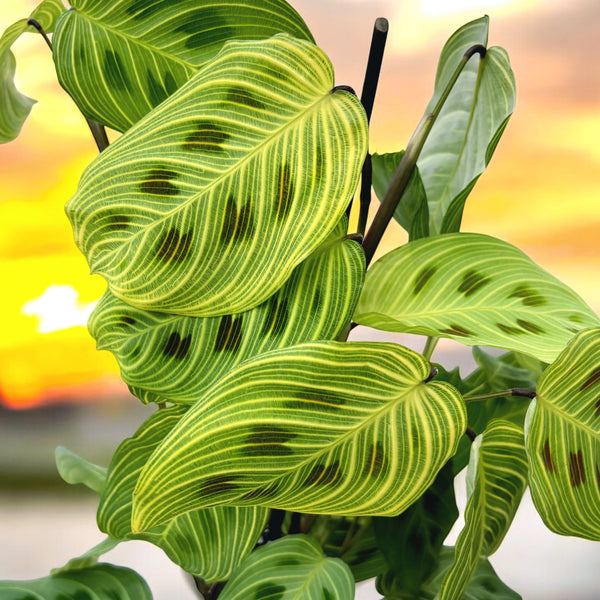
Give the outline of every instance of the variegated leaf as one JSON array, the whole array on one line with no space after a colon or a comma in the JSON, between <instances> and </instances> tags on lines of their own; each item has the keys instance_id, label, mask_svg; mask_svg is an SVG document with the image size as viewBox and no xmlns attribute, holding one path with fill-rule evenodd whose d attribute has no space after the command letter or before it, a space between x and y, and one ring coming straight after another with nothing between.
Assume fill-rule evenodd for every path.
<instances>
[{"instance_id":1,"label":"variegated leaf","mask_svg":"<svg viewBox=\"0 0 600 600\"><path fill-rule=\"evenodd\" d=\"M70 599L119 600L152 600L152 595L146 583L141 576L132 570L108 564L97 564L95 566L67 571L62 571L44 578L30 581L0 581L0 597L4 600L53 600Z\"/></svg>"},{"instance_id":2,"label":"variegated leaf","mask_svg":"<svg viewBox=\"0 0 600 600\"><path fill-rule=\"evenodd\" d=\"M70 484L82 484L94 491L101 494L106 482L107 473L107 469L90 462L63 447L60 446L55 449L55 460L58 472L63 480Z\"/></svg>"},{"instance_id":3,"label":"variegated leaf","mask_svg":"<svg viewBox=\"0 0 600 600\"><path fill-rule=\"evenodd\" d=\"M581 332L545 371L539 380L536 400L531 404L525 423L526 443L530 469L530 484L533 501L544 522L552 531L564 535L570 535L600 541L600 327Z\"/></svg>"},{"instance_id":4,"label":"variegated leaf","mask_svg":"<svg viewBox=\"0 0 600 600\"><path fill-rule=\"evenodd\" d=\"M441 467L451 457L466 426L464 404L459 393L447 383L429 382L430 365L421 355L401 346L387 343L312 342L269 352L238 366L211 388L184 416L149 459L138 480L134 494L133 529L139 531L164 522L187 511L215 505L262 505L300 512L357 515L398 515L429 487Z\"/></svg>"},{"instance_id":5,"label":"variegated leaf","mask_svg":"<svg viewBox=\"0 0 600 600\"><path fill-rule=\"evenodd\" d=\"M325 557L317 543L309 537L302 535L292 535L263 546L254 551L240 566L219 596L220 600L268 600L352 600L354 596L354 580L348 567L341 559Z\"/></svg>"},{"instance_id":6,"label":"variegated leaf","mask_svg":"<svg viewBox=\"0 0 600 600\"><path fill-rule=\"evenodd\" d=\"M86 116L120 131L126 130L185 83L194 73L216 55L227 40L241 39L245 40L266 39L280 33L287 33L294 37L312 41L312 37L301 17L285 0L229 0L225 3L214 0L174 0L158 2L154 0L71 0L72 9L60 19L54 42L55 63L60 83L71 95Z\"/></svg>"},{"instance_id":7,"label":"variegated leaf","mask_svg":"<svg viewBox=\"0 0 600 600\"><path fill-rule=\"evenodd\" d=\"M133 534L131 530L131 517L132 495L137 479L148 458L163 439L176 425L185 411L185 407L173 407L155 412L139 429L134 436L123 441L115 453L111 462L107 483L101 498L97 516L99 528L114 538L123 539L141 539L152 543L163 549L170 559L185 570L209 582L226 580L244 557L251 551L264 528L269 510L258 507L213 507L180 515L164 525Z\"/></svg>"},{"instance_id":8,"label":"variegated leaf","mask_svg":"<svg viewBox=\"0 0 600 600\"><path fill-rule=\"evenodd\" d=\"M484 433L477 437L473 445L467 475L467 490L468 500L465 512L465 526L457 539L453 563L445 575L440 590L439 600L454 600L462 597L473 575L483 559L487 558L496 551L508 530L518 507L527 484L527 460L524 446L523 429L514 423L502 420L494 420L488 426Z\"/></svg>"},{"instance_id":9,"label":"variegated leaf","mask_svg":"<svg viewBox=\"0 0 600 600\"><path fill-rule=\"evenodd\" d=\"M11 49L12 44L25 32L30 32L39 35L34 27L28 25L28 19L21 19L5 30L0 38L0 143L6 143L16 138L19 134L23 124L36 101L20 93L14 83L16 61ZM51 33L58 16L65 10L60 0L45 0L31 13L30 18L37 20L47 33Z\"/></svg>"},{"instance_id":10,"label":"variegated leaf","mask_svg":"<svg viewBox=\"0 0 600 600\"><path fill-rule=\"evenodd\" d=\"M482 234L454 233L414 241L387 254L374 264L367 274L363 291L354 315L356 323L385 330L451 338L467 345L495 346L525 353L545 362L552 362L577 331L600 324L600 320L576 293L534 263L522 251L507 243Z\"/></svg>"},{"instance_id":11,"label":"variegated leaf","mask_svg":"<svg viewBox=\"0 0 600 600\"><path fill-rule=\"evenodd\" d=\"M499 47L488 48L485 58L474 55L464 68L445 103L427 139L417 162L429 205L430 229L432 234L458 231L466 198L487 165L515 107L516 97L515 82L507 52ZM477 44L487 46L489 20L486 16L462 26L446 43L439 60L434 93L425 113L432 111L468 48Z\"/></svg>"},{"instance_id":12,"label":"variegated leaf","mask_svg":"<svg viewBox=\"0 0 600 600\"><path fill-rule=\"evenodd\" d=\"M247 312L219 317L190 317L137 309L117 298L108 291L91 315L88 327L99 348L110 350L119 362L122 378L141 400L167 400L179 403L193 403L220 377L245 359L276 348L319 339L335 339L349 322L360 293L364 277L364 255L359 244L350 240L339 239L328 242L296 268L284 286L266 302Z\"/></svg>"},{"instance_id":13,"label":"variegated leaf","mask_svg":"<svg viewBox=\"0 0 600 600\"><path fill-rule=\"evenodd\" d=\"M338 223L355 188L366 151L367 127L364 111L355 95L333 88L333 71L324 53L311 44L282 35L262 42L232 42L177 92L102 153L85 172L75 197L66 205L78 245L87 257L93 272L105 276L114 295L142 309L200 316L232 314L253 308L274 294L287 280L295 267L321 245Z\"/></svg>"}]
</instances>

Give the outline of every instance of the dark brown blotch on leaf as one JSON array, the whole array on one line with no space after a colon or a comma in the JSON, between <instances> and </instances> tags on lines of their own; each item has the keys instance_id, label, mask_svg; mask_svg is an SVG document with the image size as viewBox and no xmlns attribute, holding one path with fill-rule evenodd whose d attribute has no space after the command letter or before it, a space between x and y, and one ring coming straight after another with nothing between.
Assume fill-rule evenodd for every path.
<instances>
[{"instance_id":1,"label":"dark brown blotch on leaf","mask_svg":"<svg viewBox=\"0 0 600 600\"><path fill-rule=\"evenodd\" d=\"M569 453L569 473L571 485L574 487L578 487L586 481L585 470L582 451L579 450L575 453Z\"/></svg>"},{"instance_id":2,"label":"dark brown blotch on leaf","mask_svg":"<svg viewBox=\"0 0 600 600\"><path fill-rule=\"evenodd\" d=\"M544 464L549 473L553 473L557 470L554 464L550 450L549 440L547 438L543 447L542 456Z\"/></svg>"},{"instance_id":3,"label":"dark brown blotch on leaf","mask_svg":"<svg viewBox=\"0 0 600 600\"><path fill-rule=\"evenodd\" d=\"M158 244L156 254L157 258L165 262L180 262L186 258L190 250L193 234L191 230L181 236L176 227L172 227L168 232L163 235Z\"/></svg>"},{"instance_id":4,"label":"dark brown blotch on leaf","mask_svg":"<svg viewBox=\"0 0 600 600\"><path fill-rule=\"evenodd\" d=\"M223 144L232 136L223 130L220 126L213 122L206 120L198 120L193 127L193 131L187 135L181 149L188 151L198 151L216 154L224 153Z\"/></svg>"},{"instance_id":5,"label":"dark brown blotch on leaf","mask_svg":"<svg viewBox=\"0 0 600 600\"><path fill-rule=\"evenodd\" d=\"M547 304L547 300L535 290L526 284L520 284L509 294L508 298L520 298L525 306L536 307L542 306Z\"/></svg>"},{"instance_id":6,"label":"dark brown blotch on leaf","mask_svg":"<svg viewBox=\"0 0 600 600\"><path fill-rule=\"evenodd\" d=\"M590 374L582 385L579 391L584 391L588 389L594 385L600 382L600 367L598 367Z\"/></svg>"},{"instance_id":7,"label":"dark brown blotch on leaf","mask_svg":"<svg viewBox=\"0 0 600 600\"><path fill-rule=\"evenodd\" d=\"M279 166L276 182L277 180L277 194L275 208L277 219L281 221L286 218L290 211L294 194L294 185L291 176L291 171L289 165L285 164Z\"/></svg>"},{"instance_id":8,"label":"dark brown blotch on leaf","mask_svg":"<svg viewBox=\"0 0 600 600\"><path fill-rule=\"evenodd\" d=\"M491 282L491 278L484 275L472 269L464 273L463 278L458 288L458 292L463 294L467 297L473 294Z\"/></svg>"},{"instance_id":9,"label":"dark brown blotch on leaf","mask_svg":"<svg viewBox=\"0 0 600 600\"><path fill-rule=\"evenodd\" d=\"M326 465L318 464L313 467L306 478L302 483L302 487L306 487L314 485L320 485L335 484L340 479L341 475L339 467L339 461L336 461L330 465Z\"/></svg>"},{"instance_id":10,"label":"dark brown blotch on leaf","mask_svg":"<svg viewBox=\"0 0 600 600\"><path fill-rule=\"evenodd\" d=\"M474 335L474 334L465 328L459 325L455 324L451 324L449 328L440 330L440 333L453 336L464 337L470 337Z\"/></svg>"},{"instance_id":11,"label":"dark brown blotch on leaf","mask_svg":"<svg viewBox=\"0 0 600 600\"><path fill-rule=\"evenodd\" d=\"M217 352L225 352L235 353L239 348L241 342L243 318L242 316L225 315L221 318L215 342L214 351Z\"/></svg>"},{"instance_id":12,"label":"dark brown blotch on leaf","mask_svg":"<svg viewBox=\"0 0 600 600\"><path fill-rule=\"evenodd\" d=\"M426 285L437 271L437 267L433 266L428 266L423 268L416 277L413 286L413 294L415 295L419 294Z\"/></svg>"},{"instance_id":13,"label":"dark brown blotch on leaf","mask_svg":"<svg viewBox=\"0 0 600 600\"><path fill-rule=\"evenodd\" d=\"M159 196L176 196L181 192L171 181L178 178L178 173L168 169L158 168L150 171L146 180L142 181L140 184L140 191L145 194Z\"/></svg>"},{"instance_id":14,"label":"dark brown blotch on leaf","mask_svg":"<svg viewBox=\"0 0 600 600\"><path fill-rule=\"evenodd\" d=\"M178 332L173 332L169 337L163 351L164 356L175 358L180 360L186 357L189 351L191 344L191 335L182 338Z\"/></svg>"}]
</instances>

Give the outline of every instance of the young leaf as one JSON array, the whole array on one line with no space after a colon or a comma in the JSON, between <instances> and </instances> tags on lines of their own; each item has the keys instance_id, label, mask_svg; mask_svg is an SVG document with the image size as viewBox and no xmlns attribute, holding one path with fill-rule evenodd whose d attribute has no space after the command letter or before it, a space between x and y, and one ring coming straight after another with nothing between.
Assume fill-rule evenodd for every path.
<instances>
[{"instance_id":1,"label":"young leaf","mask_svg":"<svg viewBox=\"0 0 600 600\"><path fill-rule=\"evenodd\" d=\"M228 582L219 597L220 600L247 600L251 599L304 600L322 599L327 600L352 600L354 596L354 580L348 566L339 559L325 557L315 540L303 535L291 535L260 547L247 557Z\"/></svg>"},{"instance_id":2,"label":"young leaf","mask_svg":"<svg viewBox=\"0 0 600 600\"><path fill-rule=\"evenodd\" d=\"M361 246L354 241L340 239L328 243L297 267L282 288L266 302L247 312L219 317L190 317L147 311L130 306L107 291L91 315L88 326L99 348L111 350L119 362L122 378L142 400L167 400L179 403L193 403L223 375L244 360L272 349L320 339L335 339L350 321L364 279L365 261Z\"/></svg>"},{"instance_id":3,"label":"young leaf","mask_svg":"<svg viewBox=\"0 0 600 600\"><path fill-rule=\"evenodd\" d=\"M570 535L600 541L600 460L598 450L600 443L600 327L579 333L552 365L548 367L539 380L536 400L531 405L525 422L526 442L530 471L530 484L533 501L544 522L552 531L564 535Z\"/></svg>"},{"instance_id":4,"label":"young leaf","mask_svg":"<svg viewBox=\"0 0 600 600\"><path fill-rule=\"evenodd\" d=\"M14 81L16 62L14 55L10 49L13 43L25 32L37 33L36 29L28 24L28 19L21 19L6 29L0 38L0 143L6 143L16 138L19 134L23 124L30 112L33 105L36 101L20 93L16 88ZM52 32L57 17L65 10L60 0L44 0L32 13L30 17L38 21L47 33Z\"/></svg>"},{"instance_id":5,"label":"young leaf","mask_svg":"<svg viewBox=\"0 0 600 600\"><path fill-rule=\"evenodd\" d=\"M460 600L521 600L521 596L503 583L495 572L490 562L486 559L481 558ZM444 547L440 556L440 563L436 573L425 586L424 591L427 598L434 598L439 591L442 582L445 574L454 560L455 549L451 547Z\"/></svg>"},{"instance_id":6,"label":"young leaf","mask_svg":"<svg viewBox=\"0 0 600 600\"><path fill-rule=\"evenodd\" d=\"M134 493L133 528L135 532L159 524L187 511L220 504L263 505L297 512L357 515L397 515L410 505L430 486L440 468L451 457L466 426L464 404L459 393L446 383L428 382L431 366L421 355L401 346L387 343L312 342L266 353L237 367L217 383L187 413L153 453L141 474Z\"/></svg>"},{"instance_id":7,"label":"young leaf","mask_svg":"<svg viewBox=\"0 0 600 600\"><path fill-rule=\"evenodd\" d=\"M200 68L216 55L228 40L246 40L267 39L279 33L287 33L296 38L314 41L304 21L285 0L230 0L226 3L215 0L184 0L155 2L150 0L113 0L108 3L89 0L71 0L72 9L60 19L54 40L55 65L60 83L70 94L86 116L119 131L125 131L180 87Z\"/></svg>"},{"instance_id":8,"label":"young leaf","mask_svg":"<svg viewBox=\"0 0 600 600\"><path fill-rule=\"evenodd\" d=\"M56 568L51 571L52 575L67 571L92 567L97 564L99 557L115 548L123 540L113 539L108 537L87 551L83 554L77 557L70 559L64 567Z\"/></svg>"},{"instance_id":9,"label":"young leaf","mask_svg":"<svg viewBox=\"0 0 600 600\"><path fill-rule=\"evenodd\" d=\"M474 441L467 474L467 486L468 500L465 512L465 526L457 540L453 564L445 574L440 591L439 600L451 600L462 597L473 574L476 570L481 560L487 558L497 550L511 523L527 484L527 465L522 428L508 421L496 420L490 423L484 433Z\"/></svg>"},{"instance_id":10,"label":"young leaf","mask_svg":"<svg viewBox=\"0 0 600 600\"><path fill-rule=\"evenodd\" d=\"M86 460L67 449L60 446L55 449L55 460L58 472L64 481L70 484L83 484L90 489L101 495L106 481L107 472L106 468L96 465Z\"/></svg>"},{"instance_id":11,"label":"young leaf","mask_svg":"<svg viewBox=\"0 0 600 600\"><path fill-rule=\"evenodd\" d=\"M75 598L79 599L90 598L98 600L152 600L152 595L146 583L141 576L132 570L108 564L99 564L87 568L68 571L60 571L56 574L40 579L29 581L0 581L0 596L3 600L50 599Z\"/></svg>"},{"instance_id":12,"label":"young leaf","mask_svg":"<svg viewBox=\"0 0 600 600\"><path fill-rule=\"evenodd\" d=\"M587 327L598 326L600 320L576 293L535 264L524 253L507 243L481 234L453 233L414 241L389 253L374 264L367 274L363 291L353 318L357 323L385 330L451 338L467 345L495 346L525 353L545 362L553 361L574 334Z\"/></svg>"},{"instance_id":13,"label":"young leaf","mask_svg":"<svg viewBox=\"0 0 600 600\"><path fill-rule=\"evenodd\" d=\"M465 66L443 107L427 139L417 162L429 206L431 235L458 231L466 198L478 178L485 169L515 107L516 91L514 78L506 51L498 47L488 48L485 58L474 55ZM489 20L486 16L462 26L446 43L439 60L434 93L425 113L432 111L467 49L476 44L487 46Z\"/></svg>"},{"instance_id":14,"label":"young leaf","mask_svg":"<svg viewBox=\"0 0 600 600\"><path fill-rule=\"evenodd\" d=\"M429 222L427 198L423 184L417 167L416 166L411 175L406 189L394 213L394 218L410 235L411 240L429 236ZM381 202L384 197L385 193L402 158L404 151L387 154L372 154L373 189Z\"/></svg>"},{"instance_id":15,"label":"young leaf","mask_svg":"<svg viewBox=\"0 0 600 600\"><path fill-rule=\"evenodd\" d=\"M367 125L364 111L355 95L333 87L333 71L327 58L315 45L280 35L263 42L229 42L221 53L167 100L102 153L85 172L76 195L67 205L77 244L87 257L93 272L105 276L114 295L139 308L199 316L229 315L253 308L274 294L289 278L294 268L321 245L338 223L355 188L366 151Z\"/></svg>"},{"instance_id":16,"label":"young leaf","mask_svg":"<svg viewBox=\"0 0 600 600\"><path fill-rule=\"evenodd\" d=\"M458 517L454 491L454 479L452 461L449 461L438 474L437 478L420 499L395 518L374 517L373 522L378 545L386 558L387 568L378 579L377 589L387 597L393 592L407 598L418 598L424 584L435 571L438 563L443 542Z\"/></svg>"},{"instance_id":17,"label":"young leaf","mask_svg":"<svg viewBox=\"0 0 600 600\"><path fill-rule=\"evenodd\" d=\"M203 510L192 511L172 519L169 523L133 534L131 530L131 517L132 495L139 474L154 450L179 421L186 409L182 407L172 407L154 413L139 429L134 436L123 441L115 453L111 462L107 483L99 505L97 517L99 528L114 538L145 540L163 549L170 559L188 572L210 582L226 580L244 557L251 551L263 530L268 516L268 510L260 507L213 507Z\"/></svg>"}]
</instances>

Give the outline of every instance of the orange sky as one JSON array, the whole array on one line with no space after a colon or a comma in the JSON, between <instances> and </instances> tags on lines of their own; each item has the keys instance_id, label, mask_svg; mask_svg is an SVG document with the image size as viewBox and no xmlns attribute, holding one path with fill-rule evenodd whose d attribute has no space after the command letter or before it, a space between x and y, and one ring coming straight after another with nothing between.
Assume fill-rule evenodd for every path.
<instances>
[{"instance_id":1,"label":"orange sky","mask_svg":"<svg viewBox=\"0 0 600 600\"><path fill-rule=\"evenodd\" d=\"M597 42L600 26L600 4L595 0L512 1L356 0L299 0L293 2L336 67L337 83L349 84L360 91L373 20L384 15L391 21L388 48L372 122L371 151L395 151L405 145L432 92L437 57L446 38L463 23L486 13L491 17L490 43L507 48L517 80L517 109L490 165L467 202L463 230L484 232L514 243L549 271L570 285L600 313L600 250L600 145L600 46ZM19 139L0 148L0 275L5 293L0 296L0 398L22 406L43 399L108 393L120 388L115 361L108 352L95 352L94 342L81 325L47 333L39 333L40 322L33 303L24 312L22 307L45 294L51 285L70 286L80 295L73 308L83 312L105 289L102 279L89 276L87 264L74 245L63 205L74 191L83 168L96 154L94 143L74 105L57 84L49 51L37 36L28 35L16 44L18 89L39 100ZM36 2L13 0L0 10L0 31L28 13ZM386 248L394 247L398 238L387 237ZM462 4L474 8L458 11Z\"/></svg>"}]
</instances>

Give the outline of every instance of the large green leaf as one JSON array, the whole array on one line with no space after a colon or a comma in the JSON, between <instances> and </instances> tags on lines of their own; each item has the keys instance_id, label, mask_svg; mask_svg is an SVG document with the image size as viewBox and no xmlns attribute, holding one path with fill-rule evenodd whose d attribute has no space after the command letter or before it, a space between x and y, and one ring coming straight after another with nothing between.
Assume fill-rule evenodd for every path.
<instances>
[{"instance_id":1,"label":"large green leaf","mask_svg":"<svg viewBox=\"0 0 600 600\"><path fill-rule=\"evenodd\" d=\"M148 460L134 491L133 530L137 531L159 524L190 510L221 504L248 505L260 504L300 512L357 515L396 515L406 508L427 489L444 463L451 457L465 428L465 409L460 394L447 383L429 382L430 365L422 356L402 346L386 343L314 342L268 352L237 367L217 383L204 397L194 404Z\"/></svg>"},{"instance_id":2,"label":"large green leaf","mask_svg":"<svg viewBox=\"0 0 600 600\"><path fill-rule=\"evenodd\" d=\"M495 346L525 353L545 362L553 361L574 334L587 327L598 326L600 320L578 295L530 260L524 253L507 243L481 234L453 233L414 241L389 253L374 264L367 274L363 291L354 315L356 323L385 330L451 338L467 345Z\"/></svg>"},{"instance_id":3,"label":"large green leaf","mask_svg":"<svg viewBox=\"0 0 600 600\"><path fill-rule=\"evenodd\" d=\"M527 460L524 446L523 429L514 423L502 420L493 420L482 435L477 437L473 446L467 474L467 490L468 500L465 512L465 526L457 539L453 564L448 570L443 580L440 591L440 600L452 600L462 597L471 578L481 561L495 552L502 541L513 519L527 484Z\"/></svg>"},{"instance_id":4,"label":"large green leaf","mask_svg":"<svg viewBox=\"0 0 600 600\"><path fill-rule=\"evenodd\" d=\"M332 89L333 73L329 60L316 46L282 34L264 42L228 42L223 51L178 91L102 153L85 172L75 197L66 205L78 245L87 257L93 272L105 276L114 295L140 308L200 316L231 314L250 309L273 295L289 278L295 266L319 247L338 223L355 188L366 151L367 125L364 111L356 96L342 89Z\"/></svg>"},{"instance_id":5,"label":"large green leaf","mask_svg":"<svg viewBox=\"0 0 600 600\"><path fill-rule=\"evenodd\" d=\"M556 533L596 540L600 540L600 328L595 328L580 333L540 377L536 399L529 409L525 426L527 451L530 467L530 483L533 502L546 525Z\"/></svg>"},{"instance_id":6,"label":"large green leaf","mask_svg":"<svg viewBox=\"0 0 600 600\"><path fill-rule=\"evenodd\" d=\"M219 317L190 317L150 311L134 308L107 292L93 312L87 325L99 348L111 350L119 362L122 378L141 399L190 403L198 399L212 383L245 359L272 349L318 339L335 339L350 321L364 278L364 255L359 244L350 240L329 242L297 267L283 287L266 302L247 312Z\"/></svg>"},{"instance_id":7,"label":"large green leaf","mask_svg":"<svg viewBox=\"0 0 600 600\"><path fill-rule=\"evenodd\" d=\"M35 100L20 93L14 83L16 61L11 49L12 44L25 32L37 33L36 29L28 24L28 19L21 19L5 30L0 38L0 143L6 143L16 138L19 134L23 124L30 112ZM60 0L45 0L31 13L30 18L37 20L47 33L52 32L57 17L65 10Z\"/></svg>"},{"instance_id":8,"label":"large green leaf","mask_svg":"<svg viewBox=\"0 0 600 600\"><path fill-rule=\"evenodd\" d=\"M229 39L253 40L269 38L279 33L287 33L294 37L312 41L312 37L303 20L285 0L229 0L225 3L214 0L175 0L165 1L145 0L71 0L72 9L59 20L54 43L54 55L59 81L71 95L86 116L120 131L126 130L185 83L196 71L214 57Z\"/></svg>"},{"instance_id":9,"label":"large green leaf","mask_svg":"<svg viewBox=\"0 0 600 600\"><path fill-rule=\"evenodd\" d=\"M132 495L137 479L149 456L179 421L185 410L183 406L156 411L139 429L134 436L123 441L113 456L105 489L102 495L97 516L99 528L114 538L123 539L141 539L152 543L163 549L170 559L184 569L208 582L226 580L244 557L251 551L263 530L269 510L259 507L213 507L180 515L164 525L133 534L131 528Z\"/></svg>"},{"instance_id":10,"label":"large green leaf","mask_svg":"<svg viewBox=\"0 0 600 600\"><path fill-rule=\"evenodd\" d=\"M435 571L439 561L443 543L459 514L455 499L452 461L449 461L438 474L437 478L420 499L398 516L393 518L375 517L374 522L375 533L379 547L386 557L387 567L377 579L377 589L387 597L392 593L407 598L418 598L424 584Z\"/></svg>"},{"instance_id":11,"label":"large green leaf","mask_svg":"<svg viewBox=\"0 0 600 600\"><path fill-rule=\"evenodd\" d=\"M145 581L136 573L129 569L107 564L99 564L92 567L62 572L40 579L29 581L0 581L0 597L4 600L57 600L66 599L123 600L152 600L152 595Z\"/></svg>"},{"instance_id":12,"label":"large green leaf","mask_svg":"<svg viewBox=\"0 0 600 600\"><path fill-rule=\"evenodd\" d=\"M305 535L294 535L283 538L259 548L246 558L219 596L220 600L318 600L352 600L354 596L354 580L348 566L339 559L325 557L316 542Z\"/></svg>"},{"instance_id":13,"label":"large green leaf","mask_svg":"<svg viewBox=\"0 0 600 600\"><path fill-rule=\"evenodd\" d=\"M430 227L432 234L458 231L466 198L478 178L485 169L515 107L516 93L514 77L506 51L498 47L488 48L485 58L474 55L464 68L445 103L427 139L417 162L429 205ZM435 92L425 112L432 111L468 48L476 44L487 45L489 18L485 16L462 27L449 39L441 53L436 76Z\"/></svg>"},{"instance_id":14,"label":"large green leaf","mask_svg":"<svg viewBox=\"0 0 600 600\"><path fill-rule=\"evenodd\" d=\"M521 596L503 583L498 577L489 561L481 558L462 596L460 596L461 600L521 600ZM424 588L427 598L434 598L439 591L441 585L445 574L454 560L454 553L455 549L451 547L444 547L441 554L440 561L437 572L430 580Z\"/></svg>"}]
</instances>

